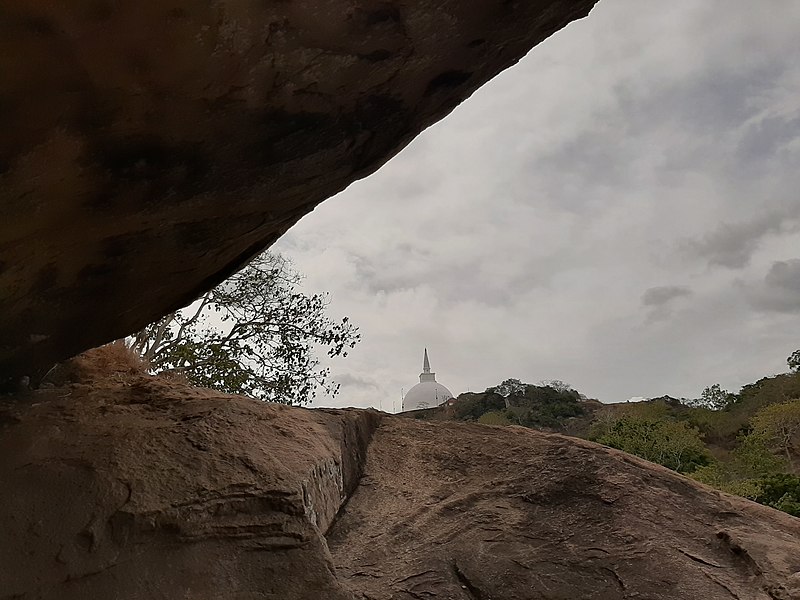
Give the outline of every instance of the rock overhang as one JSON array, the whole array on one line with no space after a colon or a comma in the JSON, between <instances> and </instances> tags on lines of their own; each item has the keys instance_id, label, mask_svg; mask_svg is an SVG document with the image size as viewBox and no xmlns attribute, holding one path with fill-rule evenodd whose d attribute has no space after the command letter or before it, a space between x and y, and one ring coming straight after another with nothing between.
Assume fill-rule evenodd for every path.
<instances>
[{"instance_id":1,"label":"rock overhang","mask_svg":"<svg viewBox=\"0 0 800 600\"><path fill-rule=\"evenodd\" d=\"M211 3L120 0L54 4L31 1L0 5L0 194L0 380L41 376L53 363L85 349L128 334L188 302L245 264L320 202L377 169L428 126L442 118L482 84L520 59L532 47L570 22L586 15L597 0L542 0L534 3L503 0L383 1L321 0L305 3L219 0Z\"/></svg>"}]
</instances>

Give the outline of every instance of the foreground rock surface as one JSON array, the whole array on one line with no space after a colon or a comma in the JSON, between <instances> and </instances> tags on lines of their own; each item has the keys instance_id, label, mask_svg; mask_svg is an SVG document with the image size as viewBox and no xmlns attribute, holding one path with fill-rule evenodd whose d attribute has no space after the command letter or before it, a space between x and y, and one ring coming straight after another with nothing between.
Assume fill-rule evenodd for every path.
<instances>
[{"instance_id":1,"label":"foreground rock surface","mask_svg":"<svg viewBox=\"0 0 800 600\"><path fill-rule=\"evenodd\" d=\"M374 412L311 411L264 404L246 398L221 395L154 378L116 373L110 382L75 384L1 402L0 416L0 599L81 600L115 598L120 600L231 599L352 599L338 582L322 535L357 482L368 440L379 419Z\"/></svg>"},{"instance_id":2,"label":"foreground rock surface","mask_svg":"<svg viewBox=\"0 0 800 600\"><path fill-rule=\"evenodd\" d=\"M687 599L793 600L800 598L800 520L756 504L714 492L656 466L579 440L522 429L422 422L365 411L312 411L265 404L119 371L102 381L69 384L0 402L0 594L2 600L155 599L359 599L560 600Z\"/></svg>"},{"instance_id":3,"label":"foreground rock surface","mask_svg":"<svg viewBox=\"0 0 800 600\"><path fill-rule=\"evenodd\" d=\"M800 520L745 500L716 492L652 463L578 439L516 427L501 428L458 423L429 423L401 418L385 418L372 441L363 480L327 536L339 576L359 597L373 600L437 598L472 600L686 600L800 600Z\"/></svg>"},{"instance_id":4,"label":"foreground rock surface","mask_svg":"<svg viewBox=\"0 0 800 600\"><path fill-rule=\"evenodd\" d=\"M262 251L319 202L374 171L426 127L440 119L485 82L520 59L532 47L590 10L597 0L362 0L312 0L300 3L280 0L171 0L102 0L63 2L0 0L0 349L0 380L40 375L58 360L130 333L198 296Z\"/></svg>"}]
</instances>

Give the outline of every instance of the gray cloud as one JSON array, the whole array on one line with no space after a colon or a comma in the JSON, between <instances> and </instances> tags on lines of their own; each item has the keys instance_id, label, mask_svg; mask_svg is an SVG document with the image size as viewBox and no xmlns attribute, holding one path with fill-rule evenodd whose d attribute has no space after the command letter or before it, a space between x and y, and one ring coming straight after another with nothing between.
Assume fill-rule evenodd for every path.
<instances>
[{"instance_id":1,"label":"gray cloud","mask_svg":"<svg viewBox=\"0 0 800 600\"><path fill-rule=\"evenodd\" d=\"M364 390L371 390L376 391L380 390L379 384L375 381L369 378L359 376L346 373L335 375L335 381L340 385L342 390L347 391L348 389L357 388Z\"/></svg>"},{"instance_id":2,"label":"gray cloud","mask_svg":"<svg viewBox=\"0 0 800 600\"><path fill-rule=\"evenodd\" d=\"M749 264L752 256L759 247L766 236L774 234L791 233L800 229L800 205L790 209L770 212L749 221L731 224L723 223L700 239L686 242L685 247L686 252L707 261L709 265L716 265L734 269L741 269Z\"/></svg>"},{"instance_id":3,"label":"gray cloud","mask_svg":"<svg viewBox=\"0 0 800 600\"><path fill-rule=\"evenodd\" d=\"M741 163L746 165L768 160L774 160L776 156L784 152L791 143L798 138L800 131L800 118L795 117L768 116L754 122L745 130L737 148L738 157Z\"/></svg>"},{"instance_id":4,"label":"gray cloud","mask_svg":"<svg viewBox=\"0 0 800 600\"><path fill-rule=\"evenodd\" d=\"M755 307L769 311L792 313L800 314L800 259L793 259L774 262L761 283L756 286L750 287L748 291L751 301Z\"/></svg>"},{"instance_id":5,"label":"gray cloud","mask_svg":"<svg viewBox=\"0 0 800 600\"><path fill-rule=\"evenodd\" d=\"M648 309L647 317L645 323L650 325L673 318L677 300L691 296L693 291L685 286L657 286L648 289L644 292L641 299L642 305Z\"/></svg>"},{"instance_id":6,"label":"gray cloud","mask_svg":"<svg viewBox=\"0 0 800 600\"><path fill-rule=\"evenodd\" d=\"M684 286L659 286L647 289L642 296L642 305L650 307L657 307L662 306L678 298L690 296L692 292L690 289Z\"/></svg>"}]
</instances>

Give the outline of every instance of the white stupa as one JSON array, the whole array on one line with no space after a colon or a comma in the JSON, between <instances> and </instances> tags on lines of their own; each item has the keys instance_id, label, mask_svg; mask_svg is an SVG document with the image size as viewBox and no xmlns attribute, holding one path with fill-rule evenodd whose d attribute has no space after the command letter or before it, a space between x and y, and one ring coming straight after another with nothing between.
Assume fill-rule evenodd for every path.
<instances>
[{"instance_id":1,"label":"white stupa","mask_svg":"<svg viewBox=\"0 0 800 600\"><path fill-rule=\"evenodd\" d=\"M453 397L452 393L444 386L435 381L435 373L431 372L430 365L427 353L427 348L424 352L423 371L419 376L420 382L411 388L405 395L403 399L402 410L407 411L416 410L438 406L442 404Z\"/></svg>"}]
</instances>

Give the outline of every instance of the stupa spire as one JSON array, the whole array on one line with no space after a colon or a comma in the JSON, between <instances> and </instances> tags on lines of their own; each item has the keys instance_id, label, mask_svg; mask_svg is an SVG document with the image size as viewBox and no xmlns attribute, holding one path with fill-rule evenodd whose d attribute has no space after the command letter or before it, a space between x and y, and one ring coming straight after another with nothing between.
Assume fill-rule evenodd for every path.
<instances>
[{"instance_id":1,"label":"stupa spire","mask_svg":"<svg viewBox=\"0 0 800 600\"><path fill-rule=\"evenodd\" d=\"M435 382L435 373L431 372L430 364L426 347L424 351L423 367L423 371L420 375L420 382Z\"/></svg>"}]
</instances>

